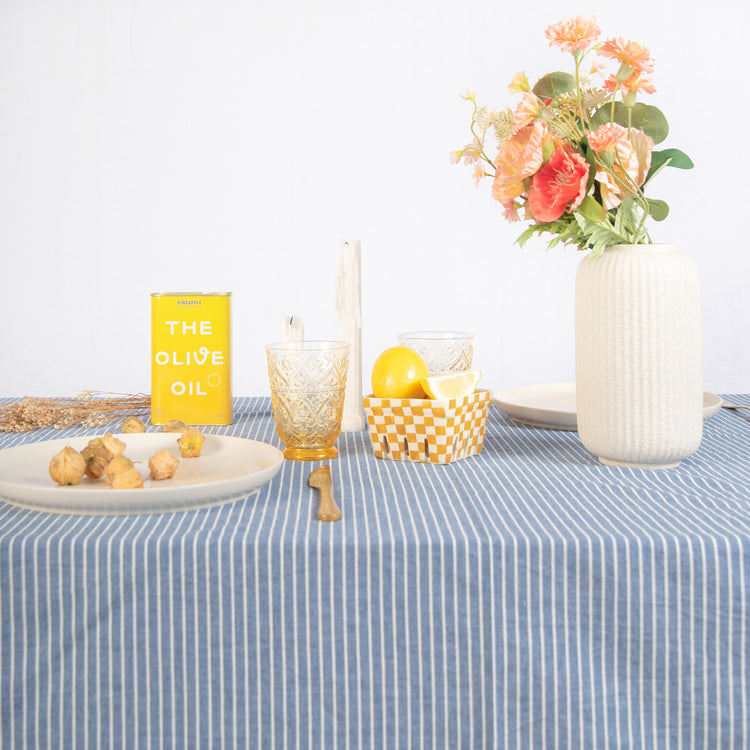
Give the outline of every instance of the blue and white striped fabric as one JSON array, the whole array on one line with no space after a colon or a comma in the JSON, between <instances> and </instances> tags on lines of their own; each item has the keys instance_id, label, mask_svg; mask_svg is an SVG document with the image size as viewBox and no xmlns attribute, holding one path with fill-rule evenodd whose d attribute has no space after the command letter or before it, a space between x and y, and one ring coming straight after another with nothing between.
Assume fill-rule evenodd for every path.
<instances>
[{"instance_id":1,"label":"blue and white striped fabric","mask_svg":"<svg viewBox=\"0 0 750 750\"><path fill-rule=\"evenodd\" d=\"M750 423L737 413L722 412L707 422L701 449L675 469L653 472L600 466L582 447L576 434L517 427L493 406L482 454L445 466L379 460L373 456L366 432L341 435L339 457L330 463L343 520L329 525L316 521L317 493L306 485L313 464L290 462L259 493L224 506L160 516L101 518L47 515L0 504L0 747L9 748L587 748L748 748L750 740ZM277 442L268 398L236 399L236 424L212 431ZM96 431L75 429L0 436L0 448L21 442Z\"/></svg>"}]
</instances>

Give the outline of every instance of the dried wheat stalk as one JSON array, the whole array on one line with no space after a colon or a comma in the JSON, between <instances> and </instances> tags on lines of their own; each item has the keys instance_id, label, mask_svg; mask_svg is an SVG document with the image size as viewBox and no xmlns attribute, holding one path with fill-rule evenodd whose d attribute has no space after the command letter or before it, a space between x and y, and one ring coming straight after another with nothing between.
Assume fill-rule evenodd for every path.
<instances>
[{"instance_id":1,"label":"dried wheat stalk","mask_svg":"<svg viewBox=\"0 0 750 750\"><path fill-rule=\"evenodd\" d=\"M22 432L45 427L51 427L58 429L74 425L99 426L123 417L149 412L151 399L149 395L141 394L120 394L95 391L84 391L72 398L52 398L26 397L19 401L0 405L0 432Z\"/></svg>"}]
</instances>

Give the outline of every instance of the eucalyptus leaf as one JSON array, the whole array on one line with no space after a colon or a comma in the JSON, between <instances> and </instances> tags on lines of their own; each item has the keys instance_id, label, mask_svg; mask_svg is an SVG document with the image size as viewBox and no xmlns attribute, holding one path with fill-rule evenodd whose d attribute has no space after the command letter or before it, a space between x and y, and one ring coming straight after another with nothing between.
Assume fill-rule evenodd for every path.
<instances>
[{"instance_id":1,"label":"eucalyptus leaf","mask_svg":"<svg viewBox=\"0 0 750 750\"><path fill-rule=\"evenodd\" d=\"M654 153L659 153L662 158L669 161L669 166L681 169L692 169L694 165L693 161L683 152L681 150L672 148L673 149L666 149L660 152L652 152L652 165Z\"/></svg>"},{"instance_id":2,"label":"eucalyptus leaf","mask_svg":"<svg viewBox=\"0 0 750 750\"><path fill-rule=\"evenodd\" d=\"M591 126L595 129L601 125L613 122L626 128L631 127L641 130L648 135L657 143L664 141L668 136L669 128L666 118L658 108L639 102L630 110L621 102L617 102L613 105L607 104L600 108L591 116Z\"/></svg>"},{"instance_id":3,"label":"eucalyptus leaf","mask_svg":"<svg viewBox=\"0 0 750 750\"><path fill-rule=\"evenodd\" d=\"M689 169L694 166L692 160L684 153L676 149L667 149L663 151L652 151L650 167L644 185L646 184L667 166L672 166L683 169Z\"/></svg>"},{"instance_id":4,"label":"eucalyptus leaf","mask_svg":"<svg viewBox=\"0 0 750 750\"><path fill-rule=\"evenodd\" d=\"M563 72L554 72L546 75L539 79L532 90L535 95L541 99L548 99L553 98L558 95L572 91L575 86L575 78L570 74Z\"/></svg>"},{"instance_id":5,"label":"eucalyptus leaf","mask_svg":"<svg viewBox=\"0 0 750 750\"><path fill-rule=\"evenodd\" d=\"M649 215L656 221L663 221L669 215L669 207L667 203L661 200L647 199L647 201L649 208Z\"/></svg>"},{"instance_id":6,"label":"eucalyptus leaf","mask_svg":"<svg viewBox=\"0 0 750 750\"><path fill-rule=\"evenodd\" d=\"M664 167L669 166L681 169L690 169L694 167L692 160L683 152L677 149L667 149L662 151L653 151L651 155L651 165L645 182L649 181L659 173Z\"/></svg>"},{"instance_id":7,"label":"eucalyptus leaf","mask_svg":"<svg viewBox=\"0 0 750 750\"><path fill-rule=\"evenodd\" d=\"M613 121L611 117L613 110L613 106L609 103L601 107L591 114L590 119L590 127L591 131L595 131L600 127Z\"/></svg>"},{"instance_id":8,"label":"eucalyptus leaf","mask_svg":"<svg viewBox=\"0 0 750 750\"><path fill-rule=\"evenodd\" d=\"M631 121L631 126L639 129L648 135L652 137L655 143L659 143L665 140L669 133L669 126L665 116L658 108L651 105L647 105L639 102L633 107Z\"/></svg>"}]
</instances>

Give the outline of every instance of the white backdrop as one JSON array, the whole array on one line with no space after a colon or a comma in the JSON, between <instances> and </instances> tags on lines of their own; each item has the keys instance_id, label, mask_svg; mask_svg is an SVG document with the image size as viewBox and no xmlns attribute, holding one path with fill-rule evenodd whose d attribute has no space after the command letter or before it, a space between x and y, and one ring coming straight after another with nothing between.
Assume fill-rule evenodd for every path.
<instances>
[{"instance_id":1,"label":"white backdrop","mask_svg":"<svg viewBox=\"0 0 750 750\"><path fill-rule=\"evenodd\" d=\"M506 224L486 185L476 190L468 168L449 165L448 152L467 143L470 106L457 95L470 83L487 105L515 104L506 84L522 68L532 80L553 69L570 69L570 56L548 47L543 29L565 15L596 15L606 37L625 36L648 46L656 61L654 104L665 112L672 130L664 145L683 149L697 164L693 171L666 170L649 193L670 203L668 221L651 227L653 240L675 242L698 263L702 279L704 330L704 388L714 392L750 391L750 256L744 223L750 190L746 174L746 89L748 5L720 0L709 7L694 0L638 0L617 4L466 0L461 4L420 0L0 0L0 287L4 309L0 331L0 395L72 395L85 388L148 393L151 291L232 291L234 394L267 394L264 343L279 336L281 310L303 316L307 338L336 337L335 282L340 239L362 240L365 392L373 360L402 330L451 328L476 332L475 366L483 370L485 388L573 380L573 284L580 253L534 240L522 249L512 243L523 226Z\"/></svg>"}]
</instances>

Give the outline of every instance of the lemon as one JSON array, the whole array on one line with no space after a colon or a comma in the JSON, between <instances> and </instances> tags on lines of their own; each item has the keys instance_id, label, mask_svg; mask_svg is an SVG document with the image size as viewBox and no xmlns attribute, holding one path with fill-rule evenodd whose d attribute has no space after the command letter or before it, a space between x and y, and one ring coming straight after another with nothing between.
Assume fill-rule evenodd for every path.
<instances>
[{"instance_id":1,"label":"lemon","mask_svg":"<svg viewBox=\"0 0 750 750\"><path fill-rule=\"evenodd\" d=\"M449 399L462 398L472 394L481 377L481 371L476 370L426 377L420 383L429 398L442 400Z\"/></svg>"},{"instance_id":2,"label":"lemon","mask_svg":"<svg viewBox=\"0 0 750 750\"><path fill-rule=\"evenodd\" d=\"M375 361L372 371L371 382L373 395L378 398L415 399L423 399L427 397L420 382L429 376L429 370L422 356L414 350L404 346L397 346L388 349L381 353Z\"/></svg>"}]
</instances>

